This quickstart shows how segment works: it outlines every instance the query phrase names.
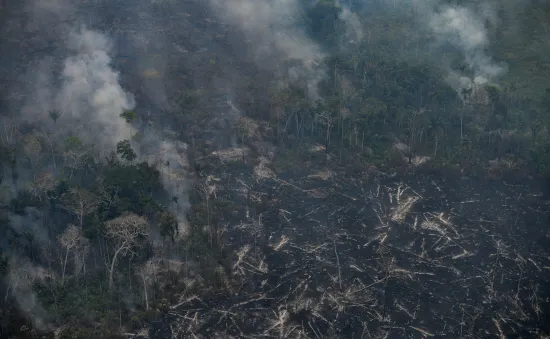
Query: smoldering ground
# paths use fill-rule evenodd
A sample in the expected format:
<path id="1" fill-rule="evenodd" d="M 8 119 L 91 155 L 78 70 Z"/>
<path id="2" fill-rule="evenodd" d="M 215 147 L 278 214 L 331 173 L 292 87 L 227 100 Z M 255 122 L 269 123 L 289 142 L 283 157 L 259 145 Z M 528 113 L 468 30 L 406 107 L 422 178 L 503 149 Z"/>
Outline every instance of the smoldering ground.
<path id="1" fill-rule="evenodd" d="M 305 170 L 260 179 L 251 172 L 237 179 L 219 172 L 218 197 L 238 202 L 241 207 L 230 222 L 229 230 L 231 246 L 237 248 L 233 267 L 237 292 L 227 297 L 205 296 L 201 298 L 191 297 L 174 306 L 166 318 L 172 325 L 158 324 L 172 335 L 209 338 L 226 335 L 241 337 L 269 336 L 322 338 L 327 337 L 425 337 L 536 336 L 538 329 L 547 328 L 548 307 L 543 304 L 549 292 L 542 287 L 550 277 L 544 267 L 548 264 L 545 207 L 547 203 L 536 189 L 536 182 L 515 185 L 478 178 L 456 178 L 455 174 L 423 170 L 404 176 L 394 177 L 383 174 L 350 178 L 347 173 L 316 173 Z M 255 199 L 267 193 L 274 198 L 248 215 L 247 198 Z"/>

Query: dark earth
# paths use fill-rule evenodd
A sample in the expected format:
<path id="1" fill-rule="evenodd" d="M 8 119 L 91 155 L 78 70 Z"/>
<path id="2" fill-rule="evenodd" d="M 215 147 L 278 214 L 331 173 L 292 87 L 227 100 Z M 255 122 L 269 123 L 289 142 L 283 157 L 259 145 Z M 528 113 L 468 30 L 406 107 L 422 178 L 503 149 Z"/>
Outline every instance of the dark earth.
<path id="1" fill-rule="evenodd" d="M 295 181 L 297 174 L 281 175 L 276 179 L 255 180 L 250 174 L 222 178 L 224 190 L 217 193 L 219 199 L 243 200 L 243 194 L 233 193 L 243 189 L 243 182 L 249 182 L 249 198 L 268 196 L 254 213 L 260 217 L 243 225 L 241 215 L 226 223 L 231 245 L 241 250 L 234 268 L 241 285 L 231 297 L 191 300 L 172 309 L 165 321 L 152 327 L 153 338 L 169 337 L 169 331 L 184 337 L 282 337 L 411 338 L 434 337 L 534 337 L 539 330 L 548 329 L 550 264 L 547 219 L 548 203 L 533 180 L 520 185 L 479 177 L 465 177 L 457 173 L 421 169 L 407 174 L 370 173 L 351 177 L 335 173 L 326 180 L 310 177 Z"/>

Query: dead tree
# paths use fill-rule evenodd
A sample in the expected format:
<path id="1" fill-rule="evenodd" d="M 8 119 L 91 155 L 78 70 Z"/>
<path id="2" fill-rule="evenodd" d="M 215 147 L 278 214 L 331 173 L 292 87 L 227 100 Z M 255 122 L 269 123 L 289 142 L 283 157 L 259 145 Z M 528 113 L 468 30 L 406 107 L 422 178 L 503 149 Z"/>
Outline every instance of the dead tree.
<path id="1" fill-rule="evenodd" d="M 92 148 L 85 148 L 79 139 L 74 137 L 66 139 L 66 149 L 63 156 L 65 162 L 65 166 L 69 168 L 69 179 L 71 179 L 75 171 L 83 166 L 89 157 Z"/>
<path id="2" fill-rule="evenodd" d="M 149 310 L 149 300 L 148 287 L 155 279 L 156 274 L 158 269 L 158 262 L 155 260 L 149 260 L 139 268 L 137 272 L 139 276 L 142 280 L 144 292 L 145 304 L 145 308 Z"/>
<path id="3" fill-rule="evenodd" d="M 209 230 L 210 236 L 210 240 L 211 246 L 213 239 L 213 231 L 211 227 L 211 212 L 210 199 L 213 195 L 217 199 L 216 192 L 217 188 L 214 181 L 220 180 L 210 175 L 204 180 L 199 183 L 199 190 L 203 195 L 206 201 L 207 222 L 207 226 Z"/>
<path id="4" fill-rule="evenodd" d="M 72 188 L 69 192 L 64 194 L 61 198 L 62 208 L 66 210 L 78 218 L 80 227 L 84 226 L 83 225 L 83 218 L 88 215 L 96 211 L 99 205 L 100 200 L 96 196 L 90 192 L 84 189 L 80 188 Z"/>
<path id="5" fill-rule="evenodd" d="M 39 139 L 33 135 L 25 137 L 24 146 L 24 151 L 30 162 L 33 169 L 35 169 L 42 158 L 42 147 Z"/>
<path id="6" fill-rule="evenodd" d="M 329 153 L 330 139 L 331 128 L 333 127 L 333 118 L 330 114 L 329 112 L 324 112 L 321 114 L 317 115 L 316 119 L 322 123 L 322 124 L 326 125 L 325 150 L 327 154 Z"/>
<path id="7" fill-rule="evenodd" d="M 30 193 L 36 197 L 41 201 L 44 197 L 46 200 L 50 198 L 48 192 L 51 192 L 55 187 L 57 183 L 52 173 L 46 172 L 36 176 L 35 180 L 29 184 L 29 189 Z"/>
<path id="8" fill-rule="evenodd" d="M 147 236 L 148 232 L 148 223 L 145 218 L 132 213 L 126 213 L 121 216 L 107 222 L 105 226 L 105 232 L 107 236 L 114 241 L 116 250 L 113 256 L 110 267 L 109 278 L 109 290 L 112 291 L 113 283 L 113 277 L 115 265 L 119 255 L 125 255 L 129 253 L 133 253 L 133 248 L 138 247 L 140 238 Z"/>
<path id="9" fill-rule="evenodd" d="M 56 154 L 56 147 L 58 140 L 58 134 L 56 133 L 49 133 L 45 131 L 44 130 L 41 134 L 40 132 L 41 139 L 45 144 L 49 148 L 52 159 L 53 167 L 54 165 L 54 170 L 57 171 Z"/>
<path id="10" fill-rule="evenodd" d="M 3 145 L 7 147 L 9 146 L 13 146 L 16 142 L 20 134 L 17 128 L 16 124 L 9 121 L 4 121 L 1 127 L 0 128 L 0 141 Z"/>
<path id="11" fill-rule="evenodd" d="M 78 274 L 80 270 L 79 266 L 83 266 L 84 262 L 85 256 L 89 247 L 89 243 L 88 239 L 84 236 L 81 229 L 72 224 L 70 224 L 63 234 L 59 236 L 58 240 L 61 245 L 65 250 L 65 255 L 62 264 L 62 278 L 61 283 L 63 286 L 65 279 L 65 275 L 69 252 L 73 250 L 74 254 L 75 274 Z"/>

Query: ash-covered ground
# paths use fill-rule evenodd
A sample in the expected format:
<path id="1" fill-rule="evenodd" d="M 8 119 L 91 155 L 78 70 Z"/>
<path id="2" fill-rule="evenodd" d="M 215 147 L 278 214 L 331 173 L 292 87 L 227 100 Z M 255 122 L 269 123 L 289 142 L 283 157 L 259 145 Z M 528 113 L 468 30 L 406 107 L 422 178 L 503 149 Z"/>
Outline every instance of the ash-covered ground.
<path id="1" fill-rule="evenodd" d="M 510 184 L 503 181 L 461 176 L 454 173 L 423 170 L 404 175 L 376 173 L 351 175 L 326 171 L 302 175 L 291 173 L 276 176 L 256 166 L 255 174 L 226 174 L 210 178 L 211 187 L 215 187 L 215 199 L 240 201 L 242 209 L 233 211 L 234 217 L 222 225 L 235 254 L 229 297 L 207 298 L 189 295 L 173 307 L 164 323 L 153 325 L 153 337 L 163 337 L 170 334 L 183 338 L 417 338 L 430 337 L 463 338 L 487 338 L 538 337 L 538 331 L 547 327 L 549 322 L 548 289 L 550 266 L 547 211 L 548 203 L 534 182 Z"/>

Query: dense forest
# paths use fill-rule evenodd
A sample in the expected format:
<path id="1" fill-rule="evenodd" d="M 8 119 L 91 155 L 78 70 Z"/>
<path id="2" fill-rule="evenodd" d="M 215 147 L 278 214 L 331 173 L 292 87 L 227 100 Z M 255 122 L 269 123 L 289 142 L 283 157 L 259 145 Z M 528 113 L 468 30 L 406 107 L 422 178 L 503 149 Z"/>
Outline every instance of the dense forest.
<path id="1" fill-rule="evenodd" d="M 543 0 L 472 1 L 468 0 L 45 0 L 0 0 L 0 338 L 260 338 L 547 338 L 550 334 L 550 234 L 548 218 L 550 197 L 550 2 Z"/>

